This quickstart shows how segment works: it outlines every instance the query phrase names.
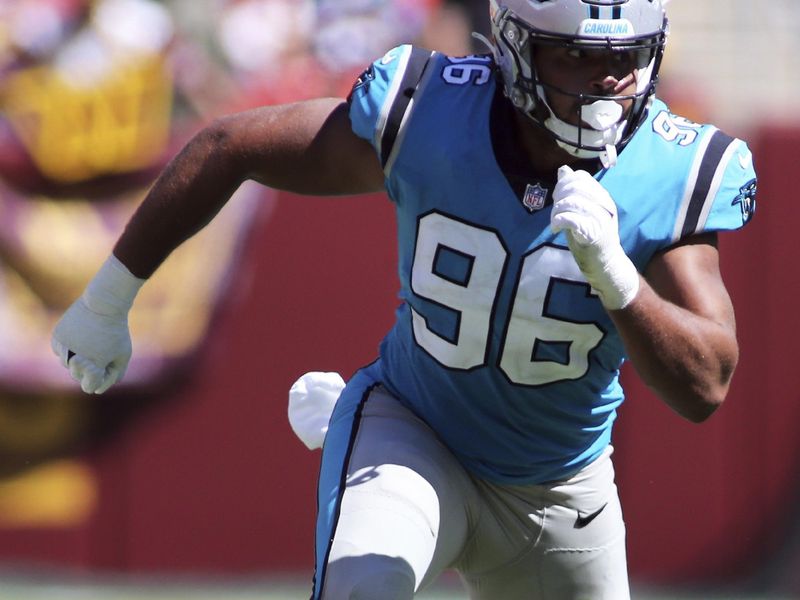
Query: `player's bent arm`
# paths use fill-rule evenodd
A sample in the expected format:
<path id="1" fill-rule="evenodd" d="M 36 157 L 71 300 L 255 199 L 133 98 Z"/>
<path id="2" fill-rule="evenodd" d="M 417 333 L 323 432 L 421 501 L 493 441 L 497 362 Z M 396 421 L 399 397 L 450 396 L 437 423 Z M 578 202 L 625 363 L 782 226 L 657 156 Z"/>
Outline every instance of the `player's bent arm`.
<path id="1" fill-rule="evenodd" d="M 733 307 L 720 273 L 716 234 L 702 234 L 687 240 L 655 256 L 648 265 L 639 292 L 634 300 L 623 310 L 609 311 L 621 334 L 630 359 L 643 381 L 680 415 L 693 422 L 703 422 L 724 402 L 738 358 L 738 348 Z"/>
<path id="2" fill-rule="evenodd" d="M 347 103 L 342 100 L 328 99 L 254 110 L 219 119 L 198 133 L 170 163 L 161 174 L 129 222 L 110 256 L 90 282 L 81 296 L 67 310 L 54 328 L 51 345 L 63 365 L 86 393 L 103 393 L 123 377 L 131 356 L 132 349 L 128 323 L 128 313 L 140 288 L 171 251 L 210 221 L 244 180 L 253 179 L 273 187 L 308 194 L 352 194 L 383 189 L 383 177 L 377 156 L 370 145 L 353 134 L 350 128 Z"/>
<path id="3" fill-rule="evenodd" d="M 350 122 L 348 103 L 341 99 L 330 98 L 262 108 L 221 118 L 211 128 L 211 136 L 222 138 L 232 151 L 230 158 L 236 162 L 240 174 L 270 187 L 302 194 L 317 195 L 357 194 L 382 190 L 384 181 L 382 169 L 375 149 L 367 142 L 353 133 Z"/>
<path id="4" fill-rule="evenodd" d="M 171 251 L 206 225 L 224 205 L 244 180 L 251 179 L 274 188 L 303 194 L 324 195 L 355 194 L 383 190 L 383 176 L 379 160 L 373 148 L 351 131 L 347 104 L 344 100 L 331 98 L 306 101 L 287 105 L 263 107 L 219 118 L 199 132 L 165 168 L 129 222 L 114 249 L 114 254 L 135 276 L 148 278 Z"/>

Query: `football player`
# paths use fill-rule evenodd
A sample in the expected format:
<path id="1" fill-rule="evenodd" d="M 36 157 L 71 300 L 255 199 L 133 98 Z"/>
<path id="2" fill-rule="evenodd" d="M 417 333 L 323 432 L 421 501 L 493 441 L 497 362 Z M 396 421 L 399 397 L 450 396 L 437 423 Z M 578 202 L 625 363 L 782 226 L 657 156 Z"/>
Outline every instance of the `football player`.
<path id="1" fill-rule="evenodd" d="M 125 317 L 140 287 L 173 249 L 205 225 L 246 178 L 296 193 L 347 195 L 385 190 L 397 209 L 401 306 L 376 360 L 347 381 L 328 424 L 319 479 L 314 598 L 410 598 L 449 567 L 458 571 L 472 599 L 628 599 L 624 525 L 612 467 L 611 429 L 623 397 L 618 371 L 626 358 L 667 405 L 692 422 L 705 421 L 725 399 L 738 356 L 733 309 L 719 270 L 717 232 L 739 229 L 751 219 L 755 205 L 755 174 L 747 145 L 715 128 L 675 116 L 654 94 L 668 30 L 663 0 L 490 0 L 492 40 L 488 54 L 454 58 L 408 45 L 394 48 L 364 71 L 347 99 L 323 99 L 222 117 L 197 135 L 165 170 L 123 232 L 111 256 L 55 329 L 52 347 L 86 393 L 102 393 L 123 375 L 131 350 Z"/>

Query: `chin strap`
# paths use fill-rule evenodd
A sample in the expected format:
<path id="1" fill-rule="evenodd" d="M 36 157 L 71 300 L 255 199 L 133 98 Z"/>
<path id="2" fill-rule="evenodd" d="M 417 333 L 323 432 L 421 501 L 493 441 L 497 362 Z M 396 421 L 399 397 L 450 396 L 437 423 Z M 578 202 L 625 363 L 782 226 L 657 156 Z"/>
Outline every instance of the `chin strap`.
<path id="1" fill-rule="evenodd" d="M 609 169 L 616 165 L 617 159 L 617 153 L 616 146 L 610 144 L 606 144 L 605 151 L 601 152 L 599 158 L 602 164 L 605 169 Z"/>

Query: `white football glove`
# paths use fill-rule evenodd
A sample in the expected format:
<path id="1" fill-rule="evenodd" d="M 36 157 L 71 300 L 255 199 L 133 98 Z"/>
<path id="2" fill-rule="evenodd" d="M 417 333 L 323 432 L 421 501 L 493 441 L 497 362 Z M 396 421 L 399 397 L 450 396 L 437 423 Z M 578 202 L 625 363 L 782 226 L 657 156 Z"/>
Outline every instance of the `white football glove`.
<path id="1" fill-rule="evenodd" d="M 331 414 L 342 390 L 345 386 L 345 382 L 339 374 L 334 372 L 309 372 L 300 377 L 292 386 L 289 393 L 288 416 L 291 427 L 299 439 L 311 450 L 322 447 L 326 435 Z"/>
<path id="2" fill-rule="evenodd" d="M 122 378 L 130 360 L 132 349 L 128 325 L 128 313 L 135 297 L 145 280 L 136 277 L 112 254 L 89 283 L 81 297 L 70 306 L 55 327 L 51 341 L 51 347 L 63 365 L 86 393 L 101 394 Z"/>
<path id="3" fill-rule="evenodd" d="M 617 207 L 607 190 L 587 172 L 582 170 L 574 171 L 566 164 L 558 170 L 558 181 L 553 193 L 554 204 L 551 216 L 551 228 L 554 233 L 565 230 L 569 247 L 580 269 L 607 309 L 616 310 L 626 307 L 638 293 L 640 282 L 638 271 L 621 246 L 619 234 Z"/>

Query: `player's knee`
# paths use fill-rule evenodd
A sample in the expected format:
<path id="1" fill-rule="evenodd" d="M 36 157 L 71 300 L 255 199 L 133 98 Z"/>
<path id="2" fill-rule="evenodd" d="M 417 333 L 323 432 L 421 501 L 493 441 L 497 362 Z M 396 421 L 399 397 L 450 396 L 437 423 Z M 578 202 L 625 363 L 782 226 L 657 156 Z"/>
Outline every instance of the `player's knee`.
<path id="1" fill-rule="evenodd" d="M 415 586 L 415 577 L 411 567 L 405 560 L 375 555 L 371 556 L 352 557 L 331 563 L 327 569 L 323 598 L 330 600 L 409 600 L 413 597 Z"/>

